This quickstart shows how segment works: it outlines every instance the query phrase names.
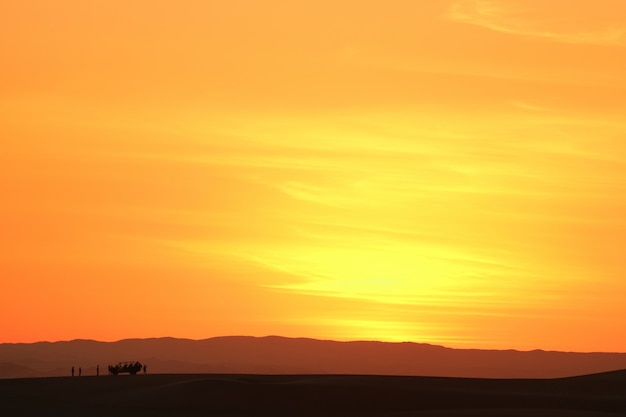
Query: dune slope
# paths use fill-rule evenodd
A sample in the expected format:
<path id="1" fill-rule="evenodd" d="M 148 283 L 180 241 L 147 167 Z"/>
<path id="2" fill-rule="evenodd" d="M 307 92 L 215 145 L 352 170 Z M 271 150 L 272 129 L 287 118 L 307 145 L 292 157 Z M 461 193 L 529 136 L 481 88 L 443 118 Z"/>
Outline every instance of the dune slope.
<path id="1" fill-rule="evenodd" d="M 563 379 L 479 379 L 422 377 L 323 375 L 159 375 L 40 378 L 0 380 L 0 412 L 5 415 L 40 416 L 76 416 L 80 415 L 101 416 L 176 416 L 343 416 L 348 415 L 371 416 L 452 416 L 587 416 L 626 416 L 626 372 L 610 373 Z"/>

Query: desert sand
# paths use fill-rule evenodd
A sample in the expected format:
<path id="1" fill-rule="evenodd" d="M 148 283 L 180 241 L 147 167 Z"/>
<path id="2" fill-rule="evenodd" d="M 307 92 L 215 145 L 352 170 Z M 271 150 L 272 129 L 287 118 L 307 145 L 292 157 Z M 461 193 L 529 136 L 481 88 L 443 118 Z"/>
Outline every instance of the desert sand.
<path id="1" fill-rule="evenodd" d="M 559 379 L 487 379 L 399 376 L 301 375 L 173 374 L 31 378 L 0 380 L 0 414 L 7 416 L 279 416 L 424 416 L 435 417 L 458 416 L 494 416 L 503 417 L 540 416 L 572 417 L 591 416 L 595 417 L 626 416 L 626 370 L 606 373 Z"/>

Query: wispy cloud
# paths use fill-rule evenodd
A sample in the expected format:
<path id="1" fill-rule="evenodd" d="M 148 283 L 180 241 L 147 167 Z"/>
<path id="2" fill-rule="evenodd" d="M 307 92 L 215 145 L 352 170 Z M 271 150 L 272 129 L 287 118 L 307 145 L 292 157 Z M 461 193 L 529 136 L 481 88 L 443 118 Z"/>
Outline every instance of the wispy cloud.
<path id="1" fill-rule="evenodd" d="M 610 1 L 599 3 L 590 2 L 585 9 L 565 7 L 546 7 L 546 2 L 509 0 L 461 0 L 454 3 L 448 10 L 447 17 L 454 21 L 483 27 L 496 31 L 521 36 L 539 38 L 557 42 L 579 44 L 614 45 L 626 46 L 626 25 L 615 18 L 624 12 L 623 5 Z"/>

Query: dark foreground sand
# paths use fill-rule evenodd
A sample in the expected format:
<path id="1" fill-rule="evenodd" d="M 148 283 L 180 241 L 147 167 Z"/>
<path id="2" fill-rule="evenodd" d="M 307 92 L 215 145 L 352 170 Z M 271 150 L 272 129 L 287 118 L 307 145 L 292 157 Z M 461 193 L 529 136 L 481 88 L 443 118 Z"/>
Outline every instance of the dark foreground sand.
<path id="1" fill-rule="evenodd" d="M 455 378 L 328 375 L 202 375 L 198 374 L 39 378 L 0 380 L 0 416 L 281 416 L 421 416 L 436 417 L 457 416 L 518 417 L 522 416 L 591 417 L 626 416 L 626 371 L 571 378 L 538 380 L 465 379 Z"/>

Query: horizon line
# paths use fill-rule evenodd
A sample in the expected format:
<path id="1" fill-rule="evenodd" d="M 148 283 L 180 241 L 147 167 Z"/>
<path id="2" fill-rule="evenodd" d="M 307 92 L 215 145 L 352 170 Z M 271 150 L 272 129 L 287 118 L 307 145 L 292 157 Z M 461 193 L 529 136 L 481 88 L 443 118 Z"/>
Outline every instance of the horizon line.
<path id="1" fill-rule="evenodd" d="M 349 340 L 322 339 L 318 338 L 301 336 L 284 336 L 273 334 L 259 336 L 234 334 L 232 335 L 220 335 L 197 339 L 185 337 L 165 336 L 139 337 L 130 337 L 114 340 L 102 340 L 81 338 L 57 340 L 53 341 L 49 340 L 43 340 L 31 342 L 0 342 L 0 345 L 22 345 L 66 343 L 79 342 L 112 343 L 117 343 L 136 340 L 162 340 L 167 339 L 183 341 L 201 342 L 214 339 L 229 338 L 241 338 L 258 339 L 277 338 L 291 340 L 307 340 L 323 342 L 342 343 L 378 343 L 392 345 L 406 344 L 423 345 L 443 348 L 444 349 L 459 350 L 498 351 L 563 353 L 586 354 L 626 354 L 626 352 L 614 351 L 587 351 L 557 350 L 537 348 L 531 349 L 501 348 L 475 348 L 453 347 L 427 342 L 405 341 L 391 341 L 359 339 Z"/>

